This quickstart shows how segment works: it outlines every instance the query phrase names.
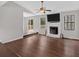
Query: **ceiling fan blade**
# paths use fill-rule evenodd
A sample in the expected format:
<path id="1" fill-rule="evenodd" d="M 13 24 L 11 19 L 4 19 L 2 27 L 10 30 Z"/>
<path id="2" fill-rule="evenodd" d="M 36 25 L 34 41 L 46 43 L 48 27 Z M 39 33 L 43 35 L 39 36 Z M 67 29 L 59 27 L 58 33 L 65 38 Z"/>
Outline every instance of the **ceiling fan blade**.
<path id="1" fill-rule="evenodd" d="M 41 10 L 37 10 L 36 12 L 35 10 L 35 13 L 39 13 L 40 11 Z"/>
<path id="2" fill-rule="evenodd" d="M 44 10 L 47 11 L 51 12 L 53 10 Z"/>
<path id="3" fill-rule="evenodd" d="M 33 9 L 32 11 L 37 13 L 38 12 L 41 10 L 37 9 Z"/>
<path id="4" fill-rule="evenodd" d="M 35 9 L 32 11 L 38 11 L 40 9 Z"/>

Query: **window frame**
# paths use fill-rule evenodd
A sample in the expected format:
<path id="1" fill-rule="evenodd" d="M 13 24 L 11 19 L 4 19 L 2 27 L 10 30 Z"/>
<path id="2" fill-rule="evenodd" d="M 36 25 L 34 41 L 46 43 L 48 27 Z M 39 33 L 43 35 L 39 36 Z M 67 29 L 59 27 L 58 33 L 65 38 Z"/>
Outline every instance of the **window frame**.
<path id="1" fill-rule="evenodd" d="M 75 15 L 67 15 L 65 16 L 64 17 L 64 30 L 75 30 Z"/>
<path id="2" fill-rule="evenodd" d="M 33 19 L 29 19 L 28 22 L 28 29 L 31 30 L 33 29 L 33 23 L 34 25 Z"/>
<path id="3" fill-rule="evenodd" d="M 41 28 L 45 28 L 46 24 L 46 18 L 45 17 L 41 17 L 40 20 L 40 26 Z"/>

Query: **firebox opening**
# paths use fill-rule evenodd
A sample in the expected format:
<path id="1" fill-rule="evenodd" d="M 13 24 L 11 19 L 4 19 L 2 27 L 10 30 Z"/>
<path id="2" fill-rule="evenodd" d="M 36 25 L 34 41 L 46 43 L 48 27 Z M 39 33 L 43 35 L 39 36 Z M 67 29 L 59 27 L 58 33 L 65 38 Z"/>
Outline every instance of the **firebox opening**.
<path id="1" fill-rule="evenodd" d="M 50 27 L 50 33 L 53 34 L 58 34 L 58 27 Z"/>

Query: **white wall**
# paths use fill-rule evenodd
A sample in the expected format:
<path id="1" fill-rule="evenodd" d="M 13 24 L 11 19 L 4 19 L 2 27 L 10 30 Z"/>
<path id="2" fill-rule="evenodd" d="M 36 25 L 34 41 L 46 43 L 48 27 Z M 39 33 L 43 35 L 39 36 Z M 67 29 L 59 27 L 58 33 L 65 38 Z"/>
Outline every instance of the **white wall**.
<path id="1" fill-rule="evenodd" d="M 62 18 L 62 32 L 65 38 L 78 39 L 79 39 L 79 10 L 76 10 L 74 11 L 62 12 L 61 16 Z M 75 30 L 64 30 L 64 24 L 63 26 L 64 22 L 64 16 L 66 15 L 75 15 Z"/>
<path id="2" fill-rule="evenodd" d="M 77 36 L 79 40 L 79 9 L 78 11 L 77 14 L 78 12 L 77 24 L 77 33 L 76 31 L 77 35 Z"/>
<path id="3" fill-rule="evenodd" d="M 27 30 L 28 24 L 27 26 L 28 17 L 23 17 L 23 35 L 26 35 L 27 34 Z"/>
<path id="4" fill-rule="evenodd" d="M 9 42 L 17 39 L 22 38 L 23 34 L 23 19 L 22 21 L 23 17 L 23 11 L 21 9 L 13 7 L 3 6 L 5 7 L 0 7 L 0 41 L 3 43 Z"/>

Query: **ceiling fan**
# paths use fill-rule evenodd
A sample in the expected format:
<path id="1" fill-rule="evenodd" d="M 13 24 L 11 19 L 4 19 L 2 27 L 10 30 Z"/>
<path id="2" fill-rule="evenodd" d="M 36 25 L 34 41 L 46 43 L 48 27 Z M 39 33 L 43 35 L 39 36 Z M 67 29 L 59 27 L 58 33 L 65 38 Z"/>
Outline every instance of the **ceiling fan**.
<path id="1" fill-rule="evenodd" d="M 38 12 L 45 13 L 48 11 L 49 12 L 53 11 L 51 10 L 47 10 L 45 6 L 44 8 L 44 1 L 41 1 L 41 6 L 38 10 Z"/>

